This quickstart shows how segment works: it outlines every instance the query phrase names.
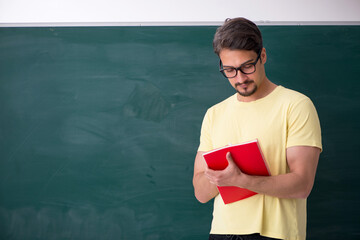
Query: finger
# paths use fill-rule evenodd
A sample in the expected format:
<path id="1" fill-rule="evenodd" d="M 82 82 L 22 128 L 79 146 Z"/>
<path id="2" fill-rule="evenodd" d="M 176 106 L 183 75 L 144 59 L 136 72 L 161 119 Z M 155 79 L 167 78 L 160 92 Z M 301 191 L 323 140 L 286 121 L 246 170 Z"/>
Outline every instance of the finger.
<path id="1" fill-rule="evenodd" d="M 204 174 L 207 179 L 208 179 L 210 183 L 215 184 L 214 180 L 212 175 L 206 172 Z"/>
<path id="2" fill-rule="evenodd" d="M 210 174 L 205 174 L 205 175 L 209 181 L 211 183 L 217 185 L 217 181 L 215 180 L 218 179 L 214 176 Z"/>
<path id="3" fill-rule="evenodd" d="M 219 173 L 217 173 L 219 172 L 211 169 L 208 170 L 204 172 L 204 173 L 207 178 L 212 180 L 213 179 L 217 178 Z"/>
<path id="4" fill-rule="evenodd" d="M 204 171 L 204 172 L 206 176 L 212 177 L 215 173 L 215 171 L 209 168 Z"/>

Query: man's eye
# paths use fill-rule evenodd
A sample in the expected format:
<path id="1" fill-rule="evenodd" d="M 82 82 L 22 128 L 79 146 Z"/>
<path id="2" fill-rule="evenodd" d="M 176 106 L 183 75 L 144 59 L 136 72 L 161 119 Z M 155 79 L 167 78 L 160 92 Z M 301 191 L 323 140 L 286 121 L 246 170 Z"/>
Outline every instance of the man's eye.
<path id="1" fill-rule="evenodd" d="M 226 71 L 224 72 L 230 73 L 235 71 L 235 69 L 233 68 L 228 68 L 224 70 Z"/>
<path id="2" fill-rule="evenodd" d="M 253 68 L 253 64 L 247 64 L 245 65 L 244 65 L 240 68 L 245 69 L 249 69 Z"/>

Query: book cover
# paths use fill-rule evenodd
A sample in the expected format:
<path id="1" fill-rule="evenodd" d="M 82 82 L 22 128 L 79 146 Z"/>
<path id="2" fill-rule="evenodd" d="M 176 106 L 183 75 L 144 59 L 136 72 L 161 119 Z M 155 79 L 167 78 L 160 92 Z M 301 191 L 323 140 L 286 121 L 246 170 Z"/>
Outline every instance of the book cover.
<path id="1" fill-rule="evenodd" d="M 227 152 L 230 152 L 234 161 L 240 169 L 245 174 L 261 176 L 270 176 L 270 172 L 268 168 L 262 153 L 260 147 L 258 140 L 248 142 L 235 145 L 228 145 L 224 147 L 220 148 L 204 153 L 203 156 L 209 168 L 215 170 L 223 170 L 228 166 L 228 162 L 226 158 Z M 233 186 L 218 186 L 219 192 L 225 204 L 231 203 L 237 201 L 253 196 L 258 193 L 246 189 Z"/>

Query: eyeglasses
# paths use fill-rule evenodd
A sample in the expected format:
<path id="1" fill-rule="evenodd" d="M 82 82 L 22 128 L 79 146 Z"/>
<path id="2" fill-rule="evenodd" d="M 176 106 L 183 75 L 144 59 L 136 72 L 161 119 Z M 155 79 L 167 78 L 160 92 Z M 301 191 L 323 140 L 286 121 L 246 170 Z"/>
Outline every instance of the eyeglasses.
<path id="1" fill-rule="evenodd" d="M 255 72 L 256 70 L 256 65 L 259 59 L 260 59 L 261 51 L 261 49 L 255 61 L 251 63 L 247 63 L 243 64 L 237 68 L 231 67 L 223 67 L 221 59 L 219 64 L 220 72 L 227 78 L 233 78 L 237 76 L 238 71 L 242 72 L 244 74 L 251 74 Z"/>

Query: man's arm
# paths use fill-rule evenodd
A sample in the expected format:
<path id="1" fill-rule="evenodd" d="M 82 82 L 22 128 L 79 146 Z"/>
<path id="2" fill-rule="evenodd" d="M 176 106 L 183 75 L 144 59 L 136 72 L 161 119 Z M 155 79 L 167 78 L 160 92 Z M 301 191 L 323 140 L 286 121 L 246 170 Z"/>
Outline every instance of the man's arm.
<path id="1" fill-rule="evenodd" d="M 224 170 L 220 171 L 216 171 L 206 168 L 205 174 L 211 183 L 220 186 L 236 186 L 248 189 L 258 193 L 269 195 L 281 198 L 307 198 L 311 191 L 314 183 L 316 171 L 321 150 L 319 148 L 307 146 L 295 146 L 287 148 L 287 161 L 289 169 L 289 173 L 275 176 L 252 176 L 242 173 L 233 161 L 230 154 L 227 155 L 229 163 L 228 167 Z"/>
<path id="2" fill-rule="evenodd" d="M 194 167 L 193 184 L 194 188 L 195 196 L 199 202 L 203 203 L 207 202 L 213 198 L 218 194 L 218 190 L 216 186 L 212 183 L 210 183 L 209 179 L 204 175 L 205 171 L 207 168 L 207 166 L 204 159 L 202 155 L 204 153 L 200 151 L 200 152 L 197 153 L 195 160 Z"/>

